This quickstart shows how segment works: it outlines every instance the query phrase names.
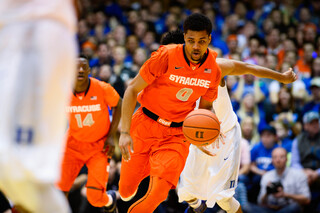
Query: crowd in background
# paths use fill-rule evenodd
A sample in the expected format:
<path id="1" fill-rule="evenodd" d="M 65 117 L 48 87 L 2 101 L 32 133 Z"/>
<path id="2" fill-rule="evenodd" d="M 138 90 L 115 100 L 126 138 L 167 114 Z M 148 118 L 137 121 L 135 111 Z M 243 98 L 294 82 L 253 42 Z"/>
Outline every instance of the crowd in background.
<path id="1" fill-rule="evenodd" d="M 286 163 L 304 171 L 307 183 L 311 190 L 311 202 L 301 203 L 297 202 L 305 212 L 320 211 L 317 205 L 320 201 L 320 168 L 320 138 L 319 134 L 320 86 L 320 1 L 315 0 L 303 1 L 281 0 L 276 1 L 258 0 L 252 1 L 248 0 L 190 1 L 186 0 L 166 1 L 158 1 L 144 0 L 138 1 L 122 0 L 118 1 L 106 0 L 82 0 L 82 14 L 78 23 L 78 32 L 77 39 L 79 47 L 79 51 L 89 59 L 92 77 L 108 82 L 123 96 L 126 87 L 139 71 L 144 62 L 149 58 L 152 52 L 158 49 L 162 35 L 167 32 L 182 28 L 182 24 L 185 18 L 192 13 L 199 12 L 209 17 L 213 24 L 211 48 L 215 50 L 220 57 L 237 60 L 270 68 L 279 72 L 284 72 L 291 67 L 298 74 L 299 79 L 291 85 L 285 85 L 273 80 L 256 78 L 250 75 L 245 75 L 240 77 L 230 76 L 226 78 L 230 97 L 242 128 L 242 151 L 239 181 L 236 195 L 244 209 L 250 212 L 250 206 L 258 206 L 262 205 L 259 199 L 260 181 L 265 173 L 274 169 L 271 153 L 274 148 L 280 146 L 286 149 L 288 159 Z M 161 212 L 182 212 L 186 206 L 177 202 L 174 190 L 166 201 L 156 211 Z M 114 168 L 114 175 L 110 172 L 110 182 L 116 190 L 119 173 L 119 168 L 121 156 L 118 149 L 113 160 Z M 307 144 L 300 143 L 303 134 L 312 141 Z M 272 211 L 280 210 L 283 204 L 276 206 Z M 120 210 L 124 204 L 120 201 L 118 206 Z"/>
<path id="2" fill-rule="evenodd" d="M 144 62 L 150 57 L 151 53 L 159 48 L 162 35 L 167 32 L 182 28 L 182 23 L 189 14 L 197 12 L 204 14 L 212 21 L 213 27 L 211 48 L 217 52 L 219 57 L 237 60 L 270 68 L 282 73 L 291 68 L 300 76 L 293 84 L 285 85 L 273 80 L 256 78 L 250 75 L 226 77 L 227 85 L 233 106 L 242 128 L 241 163 L 238 187 L 235 195 L 245 211 L 251 212 L 258 207 L 264 206 L 263 212 L 276 212 L 289 203 L 296 203 L 297 207 L 291 212 L 320 212 L 320 129 L 319 124 L 320 102 L 320 1 L 316 0 L 303 1 L 283 0 L 270 1 L 264 0 L 200 0 L 196 1 L 186 0 L 164 1 L 144 0 L 137 1 L 127 0 L 81 0 L 81 15 L 79 20 L 77 37 L 79 52 L 90 60 L 91 76 L 111 84 L 122 97 L 127 86 L 139 71 Z M 261 201 L 265 189 L 260 190 L 261 179 L 266 179 L 265 175 L 277 168 L 271 155 L 273 149 L 280 146 L 287 150 L 285 165 L 304 171 L 301 180 L 296 188 L 283 177 L 282 188 L 288 193 L 310 195 L 311 201 L 304 203 L 289 197 L 284 201 L 267 204 Z M 69 200 L 74 212 L 100 212 L 100 209 L 91 207 L 86 200 L 83 188 L 86 178 L 86 168 L 83 168 L 73 187 Z M 118 148 L 110 164 L 108 189 L 117 189 L 121 160 L 120 152 Z M 159 206 L 156 212 L 183 212 L 187 205 L 178 203 L 176 193 L 172 189 L 167 200 Z M 125 212 L 130 204 L 118 200 L 119 213 Z M 138 195 L 143 194 L 148 185 L 143 182 Z M 302 191 L 304 180 L 308 189 Z M 209 209 L 205 212 L 215 212 L 220 210 Z"/>

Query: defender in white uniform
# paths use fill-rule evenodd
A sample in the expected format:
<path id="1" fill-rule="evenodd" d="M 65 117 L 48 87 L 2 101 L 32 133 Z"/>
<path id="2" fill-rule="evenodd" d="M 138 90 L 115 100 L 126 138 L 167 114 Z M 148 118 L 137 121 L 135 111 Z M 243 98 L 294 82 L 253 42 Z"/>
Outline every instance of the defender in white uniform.
<path id="1" fill-rule="evenodd" d="M 76 20 L 75 10 L 71 0 L 0 0 L 0 7 L 0 141 L 0 188 L 13 203 L 31 212 L 52 213 L 63 213 L 69 211 L 65 198 L 54 188 L 53 184 L 59 175 L 60 160 L 63 148 L 64 134 L 66 128 L 65 109 L 75 76 L 76 64 L 76 44 L 75 40 Z"/>
<path id="2" fill-rule="evenodd" d="M 206 154 L 192 144 L 190 145 L 189 154 L 183 171 L 180 177 L 180 181 L 178 189 L 179 202 L 194 200 L 196 198 L 200 200 L 205 200 L 208 207 L 212 208 L 216 202 L 220 205 L 219 206 L 228 212 L 236 212 L 240 206 L 239 202 L 233 197 L 237 183 L 240 160 L 240 148 L 241 130 L 236 115 L 233 110 L 224 79 L 222 79 L 218 90 L 218 99 L 212 104 L 217 116 L 221 122 L 221 131 L 226 137 L 224 138 L 225 144 L 218 149 L 217 148 L 213 149 L 210 145 L 205 148 L 217 156 L 212 157 Z"/>

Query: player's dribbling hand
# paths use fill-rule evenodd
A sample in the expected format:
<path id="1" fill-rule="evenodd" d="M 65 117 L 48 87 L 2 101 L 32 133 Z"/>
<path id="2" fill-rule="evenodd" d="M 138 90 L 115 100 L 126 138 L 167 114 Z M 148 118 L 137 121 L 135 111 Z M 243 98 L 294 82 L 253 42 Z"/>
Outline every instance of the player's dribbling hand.
<path id="1" fill-rule="evenodd" d="M 289 70 L 283 73 L 282 74 L 284 78 L 283 79 L 281 82 L 281 83 L 288 84 L 294 82 L 296 79 L 297 81 L 297 76 L 292 69 L 291 67 Z"/>
<path id="2" fill-rule="evenodd" d="M 105 141 L 103 149 L 103 153 L 104 153 L 109 157 L 111 158 L 113 155 L 115 148 L 115 147 L 114 143 L 113 138 L 114 137 L 110 136 L 108 137 L 107 137 L 106 141 Z"/>
<path id="3" fill-rule="evenodd" d="M 122 154 L 122 156 L 125 161 L 129 161 L 131 158 L 129 150 L 129 146 L 132 153 L 134 152 L 133 148 L 133 144 L 132 139 L 130 135 L 131 134 L 126 133 L 122 133 L 120 134 L 119 143 L 119 147 Z"/>

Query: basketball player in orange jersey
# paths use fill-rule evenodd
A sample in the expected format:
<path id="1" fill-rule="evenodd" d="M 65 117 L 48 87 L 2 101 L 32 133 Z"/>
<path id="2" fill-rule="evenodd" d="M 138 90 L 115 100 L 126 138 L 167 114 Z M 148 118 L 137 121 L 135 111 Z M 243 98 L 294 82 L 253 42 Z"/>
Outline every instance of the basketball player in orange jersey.
<path id="1" fill-rule="evenodd" d="M 124 201 L 130 200 L 135 194 L 141 180 L 150 174 L 150 183 L 148 191 L 145 196 L 131 206 L 127 212 L 136 213 L 153 212 L 160 203 L 165 200 L 170 189 L 175 188 L 189 152 L 189 143 L 185 141 L 182 131 L 182 123 L 187 114 L 195 108 L 196 102 L 200 97 L 199 108 L 212 109 L 212 101 L 216 100 L 218 87 L 221 77 L 221 72 L 216 62 L 217 53 L 207 48 L 211 41 L 212 24 L 208 18 L 203 15 L 195 13 L 187 17 L 183 26 L 185 45 L 173 45 L 161 46 L 142 67 L 138 74 L 125 91 L 121 122 L 122 124 L 119 145 L 123 156 L 119 186 L 120 195 Z M 231 74 L 231 75 L 246 74 L 245 70 L 234 70 L 235 63 L 230 62 L 224 75 Z M 142 107 L 132 116 L 137 99 L 137 94 Z"/>
<path id="2" fill-rule="evenodd" d="M 185 201 L 190 205 L 186 211 L 188 213 L 200 213 L 206 211 L 207 205 L 212 208 L 217 202 L 222 209 L 229 213 L 242 212 L 239 202 L 233 197 L 237 183 L 239 168 L 241 130 L 235 113 L 234 113 L 225 82 L 224 76 L 222 76 L 218 90 L 218 97 L 214 103 L 213 108 L 221 123 L 221 131 L 224 135 L 224 145 L 218 150 L 211 146 L 199 147 L 201 151 L 194 145 L 190 145 L 189 154 L 183 172 L 181 173 L 180 180 L 178 187 L 179 202 Z M 180 31 L 173 31 L 162 37 L 162 44 L 180 44 L 185 42 L 181 40 L 184 34 Z M 256 70 L 248 71 L 249 73 L 259 75 L 261 67 L 257 66 L 248 66 L 241 62 L 234 61 L 235 69 L 258 69 Z M 217 58 L 217 63 L 224 75 L 228 68 L 227 64 L 231 61 L 226 59 Z M 282 81 L 286 79 L 295 81 L 289 70 L 288 74 L 284 75 Z M 275 77 L 279 80 L 281 75 L 276 75 Z M 207 154 L 215 157 L 212 158 L 208 157 Z"/>
<path id="3" fill-rule="evenodd" d="M 88 178 L 86 186 L 87 190 L 87 198 L 91 205 L 98 207 L 104 207 L 105 212 L 115 212 L 116 206 L 116 196 L 114 191 L 109 191 L 106 194 L 106 186 L 108 179 L 108 157 L 112 156 L 114 150 L 113 137 L 117 129 L 121 114 L 121 100 L 117 92 L 111 85 L 93 78 L 88 77 L 90 70 L 88 61 L 84 58 L 78 58 L 78 73 L 74 90 L 72 97 L 70 106 L 66 107 L 69 114 L 69 127 L 67 135 L 67 142 L 63 160 L 61 177 L 57 185 L 67 195 L 74 181 L 83 165 L 86 164 L 88 171 Z M 112 121 L 110 125 L 109 114 L 109 108 L 113 108 Z"/>

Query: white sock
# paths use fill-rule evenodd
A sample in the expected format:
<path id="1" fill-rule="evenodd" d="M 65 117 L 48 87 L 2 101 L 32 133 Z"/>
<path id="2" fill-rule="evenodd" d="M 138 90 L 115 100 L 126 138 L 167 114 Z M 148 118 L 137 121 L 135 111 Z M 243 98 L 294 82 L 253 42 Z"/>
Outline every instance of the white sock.
<path id="1" fill-rule="evenodd" d="M 201 200 L 197 199 L 197 200 L 188 204 L 194 209 L 198 208 L 201 204 Z"/>
<path id="2" fill-rule="evenodd" d="M 107 194 L 107 195 L 109 199 L 108 203 L 105 205 L 107 207 L 111 205 L 112 205 L 113 201 L 113 199 L 111 195 Z"/>

